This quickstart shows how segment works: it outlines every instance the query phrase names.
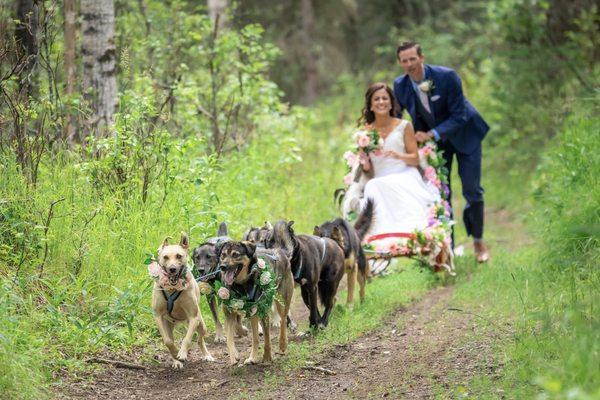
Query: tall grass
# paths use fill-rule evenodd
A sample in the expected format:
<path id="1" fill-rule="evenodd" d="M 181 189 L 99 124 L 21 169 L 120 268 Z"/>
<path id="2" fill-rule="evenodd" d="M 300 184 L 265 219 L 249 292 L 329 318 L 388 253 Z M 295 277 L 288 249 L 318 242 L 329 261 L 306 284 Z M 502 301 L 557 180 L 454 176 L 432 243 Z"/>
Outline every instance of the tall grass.
<path id="1" fill-rule="evenodd" d="M 491 319 L 498 321 L 511 321 L 516 336 L 496 345 L 496 355 L 506 363 L 500 385 L 510 398 L 531 398 L 537 395 L 547 398 L 564 398 L 591 399 L 600 397 L 600 269 L 600 188 L 598 176 L 600 169 L 600 125 L 597 102 L 581 101 L 573 115 L 565 121 L 561 133 L 543 154 L 533 180 L 533 209 L 528 215 L 526 228 L 529 233 L 523 236 L 537 239 L 537 246 L 518 250 L 515 254 L 497 254 L 490 267 L 483 270 L 457 292 L 457 298 L 469 304 L 485 300 L 485 309 Z M 499 384 L 480 374 L 471 384 L 470 393 L 489 398 Z"/>

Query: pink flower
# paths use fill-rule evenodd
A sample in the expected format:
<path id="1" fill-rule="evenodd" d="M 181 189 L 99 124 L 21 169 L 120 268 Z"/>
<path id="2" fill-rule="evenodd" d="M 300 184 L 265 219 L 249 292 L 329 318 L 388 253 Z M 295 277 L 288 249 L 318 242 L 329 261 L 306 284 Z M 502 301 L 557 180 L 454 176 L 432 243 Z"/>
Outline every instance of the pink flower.
<path id="1" fill-rule="evenodd" d="M 352 173 L 348 173 L 348 174 L 344 176 L 344 184 L 348 186 L 352 184 L 353 180 L 353 175 Z"/>
<path id="2" fill-rule="evenodd" d="M 420 154 L 426 157 L 427 156 L 432 152 L 432 150 L 430 146 L 426 145 L 418 152 L 422 153 Z"/>
<path id="3" fill-rule="evenodd" d="M 432 182 L 437 178 L 437 174 L 435 168 L 429 166 L 424 170 L 424 174 L 427 180 Z"/>
<path id="4" fill-rule="evenodd" d="M 152 261 L 148 266 L 148 271 L 149 275 L 153 278 L 157 278 L 161 275 L 162 269 L 159 264 L 155 261 Z"/>
<path id="5" fill-rule="evenodd" d="M 351 151 L 346 151 L 343 156 L 347 163 L 347 164 L 350 168 L 354 168 L 358 162 L 359 160 L 358 156 Z"/>
<path id="6" fill-rule="evenodd" d="M 217 294 L 221 299 L 225 300 L 229 299 L 230 295 L 228 288 L 222 287 L 218 290 Z"/>
<path id="7" fill-rule="evenodd" d="M 389 252 L 393 254 L 398 254 L 398 253 L 400 250 L 400 248 L 397 243 L 391 243 L 389 246 Z"/>
<path id="8" fill-rule="evenodd" d="M 363 148 L 367 147 L 370 143 L 370 138 L 366 135 L 362 134 L 360 135 L 359 135 L 357 143 L 359 147 Z"/>
<path id="9" fill-rule="evenodd" d="M 432 232 L 428 229 L 427 229 L 423 231 L 423 232 L 427 241 L 431 241 L 433 240 L 433 236 Z"/>
<path id="10" fill-rule="evenodd" d="M 399 255 L 407 255 L 411 252 L 409 247 L 405 246 L 404 246 L 399 249 Z"/>
<path id="11" fill-rule="evenodd" d="M 450 247 L 451 243 L 451 241 L 452 241 L 450 236 L 445 236 L 443 240 L 443 243 L 445 247 Z"/>
<path id="12" fill-rule="evenodd" d="M 257 261 L 256 265 L 257 263 L 258 268 L 263 269 L 266 267 L 266 263 L 263 258 L 258 258 Z"/>

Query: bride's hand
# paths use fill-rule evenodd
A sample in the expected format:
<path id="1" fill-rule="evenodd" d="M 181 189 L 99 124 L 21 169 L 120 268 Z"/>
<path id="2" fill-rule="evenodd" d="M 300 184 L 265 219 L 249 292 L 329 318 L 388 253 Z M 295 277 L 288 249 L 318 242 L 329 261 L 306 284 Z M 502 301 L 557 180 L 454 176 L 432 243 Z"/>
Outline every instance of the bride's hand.
<path id="1" fill-rule="evenodd" d="M 393 150 L 388 150 L 384 152 L 384 156 L 392 158 L 400 159 L 401 158 L 399 153 Z"/>

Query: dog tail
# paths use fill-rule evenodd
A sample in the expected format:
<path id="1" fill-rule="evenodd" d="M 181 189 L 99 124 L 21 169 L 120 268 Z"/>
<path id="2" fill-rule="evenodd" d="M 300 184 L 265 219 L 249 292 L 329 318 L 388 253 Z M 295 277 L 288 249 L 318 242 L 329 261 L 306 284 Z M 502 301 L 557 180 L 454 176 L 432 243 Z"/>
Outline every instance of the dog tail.
<path id="1" fill-rule="evenodd" d="M 228 236 L 228 228 L 226 222 L 223 221 L 219 226 L 217 236 Z"/>
<path id="2" fill-rule="evenodd" d="M 293 233 L 291 226 L 293 222 L 289 223 L 283 220 L 279 220 L 273 227 L 273 233 L 272 233 L 275 244 L 275 247 L 282 249 L 288 258 L 288 259 L 292 257 L 294 250 L 295 245 L 292 237 Z"/>
<path id="3" fill-rule="evenodd" d="M 354 227 L 361 241 L 363 240 L 371 225 L 373 217 L 374 206 L 374 202 L 372 199 L 368 199 L 365 208 L 361 212 L 358 217 L 354 225 Z"/>
<path id="4" fill-rule="evenodd" d="M 334 204 L 338 207 L 336 208 L 341 209 L 343 200 L 346 194 L 346 189 L 344 188 L 337 188 L 334 192 Z"/>

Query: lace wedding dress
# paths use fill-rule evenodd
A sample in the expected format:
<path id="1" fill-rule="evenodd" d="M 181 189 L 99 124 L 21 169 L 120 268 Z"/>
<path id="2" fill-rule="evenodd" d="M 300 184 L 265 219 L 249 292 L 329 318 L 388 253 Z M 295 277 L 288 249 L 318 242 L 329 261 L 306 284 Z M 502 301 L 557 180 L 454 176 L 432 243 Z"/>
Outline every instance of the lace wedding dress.
<path id="1" fill-rule="evenodd" d="M 417 229 L 425 229 L 428 224 L 428 210 L 433 203 L 440 200 L 439 190 L 433 185 L 425 182 L 416 167 L 406 165 L 404 161 L 384 155 L 378 156 L 371 153 L 370 158 L 374 176 L 366 182 L 360 208 L 365 206 L 367 199 L 374 199 L 374 218 L 367 236 L 367 241 L 374 236 L 390 233 L 410 233 Z M 405 153 L 404 136 L 406 126 L 408 122 L 404 120 L 384 139 L 383 152 L 393 150 L 399 153 Z M 382 244 L 389 240 L 394 241 L 398 238 L 382 238 L 371 242 L 375 244 Z"/>

